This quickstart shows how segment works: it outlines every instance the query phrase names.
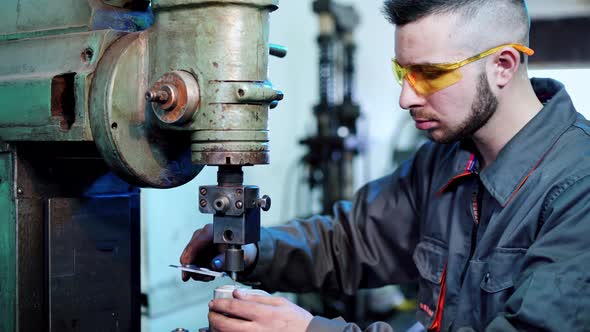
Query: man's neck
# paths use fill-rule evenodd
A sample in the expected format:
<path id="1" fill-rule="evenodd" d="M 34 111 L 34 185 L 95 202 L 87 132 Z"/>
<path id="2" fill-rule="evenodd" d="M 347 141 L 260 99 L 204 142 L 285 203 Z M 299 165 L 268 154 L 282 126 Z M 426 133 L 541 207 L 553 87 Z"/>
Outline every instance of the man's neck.
<path id="1" fill-rule="evenodd" d="M 500 152 L 513 137 L 528 124 L 543 107 L 542 103 L 537 98 L 530 83 L 525 85 L 520 89 L 513 89 L 512 93 L 506 96 L 500 102 L 498 108 L 487 124 L 475 133 L 473 137 L 473 141 L 482 158 L 481 165 L 482 169 L 494 162 Z"/>

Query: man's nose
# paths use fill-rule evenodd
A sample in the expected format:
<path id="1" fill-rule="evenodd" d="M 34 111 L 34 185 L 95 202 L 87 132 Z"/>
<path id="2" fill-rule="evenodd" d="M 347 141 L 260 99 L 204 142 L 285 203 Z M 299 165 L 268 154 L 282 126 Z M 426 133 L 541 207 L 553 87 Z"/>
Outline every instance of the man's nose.
<path id="1" fill-rule="evenodd" d="M 426 102 L 426 98 L 417 93 L 415 89 L 411 86 L 407 80 L 403 80 L 402 89 L 399 100 L 399 104 L 402 109 L 406 109 L 419 108 L 424 106 Z"/>

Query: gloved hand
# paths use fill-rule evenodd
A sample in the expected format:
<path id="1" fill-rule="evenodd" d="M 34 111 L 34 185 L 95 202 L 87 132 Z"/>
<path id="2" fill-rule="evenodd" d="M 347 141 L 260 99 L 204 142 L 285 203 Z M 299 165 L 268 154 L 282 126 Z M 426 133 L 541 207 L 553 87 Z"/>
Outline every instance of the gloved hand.
<path id="1" fill-rule="evenodd" d="M 210 268 L 211 270 L 222 271 L 224 262 L 224 253 L 225 245 L 213 244 L 213 224 L 208 224 L 204 227 L 194 232 L 190 241 L 187 245 L 180 257 L 180 263 L 183 265 L 196 265 L 200 267 Z M 249 244 L 243 246 L 246 268 L 250 267 L 256 260 L 257 254 L 257 247 L 253 244 Z M 192 277 L 192 279 L 202 281 L 210 281 L 214 279 L 213 277 L 182 271 L 182 280 L 186 282 Z"/>

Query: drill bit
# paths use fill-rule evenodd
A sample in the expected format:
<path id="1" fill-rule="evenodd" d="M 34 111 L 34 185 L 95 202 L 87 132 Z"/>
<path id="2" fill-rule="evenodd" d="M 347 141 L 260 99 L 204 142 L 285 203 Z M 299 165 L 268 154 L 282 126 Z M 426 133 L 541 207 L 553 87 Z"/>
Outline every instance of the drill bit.
<path id="1" fill-rule="evenodd" d="M 237 272 L 233 271 L 231 273 L 230 271 L 230 275 L 231 279 L 234 281 L 234 285 L 237 280 Z"/>

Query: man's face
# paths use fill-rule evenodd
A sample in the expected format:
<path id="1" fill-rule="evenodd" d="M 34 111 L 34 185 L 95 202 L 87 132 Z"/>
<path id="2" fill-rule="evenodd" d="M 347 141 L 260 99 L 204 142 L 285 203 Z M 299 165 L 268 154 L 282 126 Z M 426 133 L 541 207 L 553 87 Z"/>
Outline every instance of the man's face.
<path id="1" fill-rule="evenodd" d="M 486 124 L 497 108 L 498 102 L 490 87 L 482 60 L 460 68 L 463 78 L 455 84 L 428 96 L 420 96 L 405 80 L 400 97 L 400 107 L 409 110 L 416 123 L 416 127 L 421 130 L 426 130 L 432 139 L 440 143 L 449 143 L 464 138 L 470 137 Z M 478 52 L 459 46 L 460 32 L 456 30 L 455 17 L 438 15 L 430 16 L 396 29 L 396 59 L 401 65 L 418 64 L 448 63 L 462 60 Z"/>

